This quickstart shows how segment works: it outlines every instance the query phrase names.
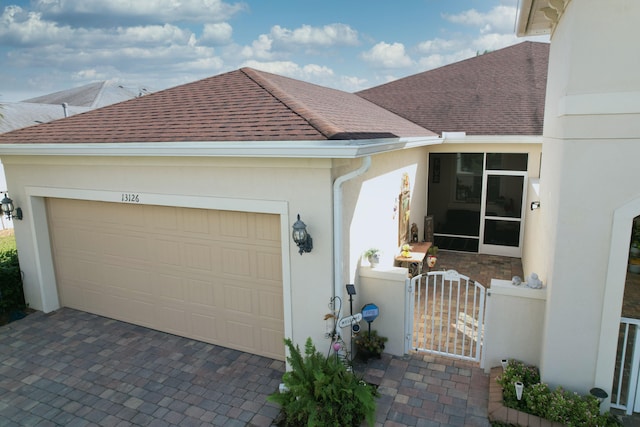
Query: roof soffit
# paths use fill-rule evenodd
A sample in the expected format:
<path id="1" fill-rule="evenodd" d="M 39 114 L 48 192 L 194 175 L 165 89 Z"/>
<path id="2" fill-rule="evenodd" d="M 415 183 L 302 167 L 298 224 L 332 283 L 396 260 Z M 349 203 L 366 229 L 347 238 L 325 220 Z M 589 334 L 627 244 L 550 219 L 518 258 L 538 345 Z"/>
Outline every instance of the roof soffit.
<path id="1" fill-rule="evenodd" d="M 554 30 L 571 0 L 523 0 L 520 9 L 517 24 L 517 35 L 521 37 L 524 36 L 531 36 L 547 34 L 552 34 Z"/>

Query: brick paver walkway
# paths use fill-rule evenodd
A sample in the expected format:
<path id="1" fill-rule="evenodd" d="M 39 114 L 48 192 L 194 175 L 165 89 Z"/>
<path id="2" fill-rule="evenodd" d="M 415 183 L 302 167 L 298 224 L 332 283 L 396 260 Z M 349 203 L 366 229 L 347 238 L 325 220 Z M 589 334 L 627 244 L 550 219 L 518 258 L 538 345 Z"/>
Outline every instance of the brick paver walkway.
<path id="1" fill-rule="evenodd" d="M 212 425 L 217 426 L 269 426 L 280 410 L 275 405 L 265 402 L 266 396 L 276 390 L 284 371 L 284 363 L 144 328 L 65 308 L 49 315 L 38 312 L 0 328 L 0 426 L 167 426 L 171 425 L 190 426 Z"/>
<path id="2" fill-rule="evenodd" d="M 279 412 L 277 405 L 266 402 L 266 397 L 277 389 L 284 371 L 283 362 L 244 353 L 65 308 L 50 314 L 34 313 L 21 320 L 0 327 L 0 426 L 11 426 L 270 426 Z M 416 355 L 401 358 L 384 355 L 382 359 L 355 367 L 369 381 L 379 385 L 377 426 L 487 426 L 488 377 L 474 364 L 437 357 Z"/>

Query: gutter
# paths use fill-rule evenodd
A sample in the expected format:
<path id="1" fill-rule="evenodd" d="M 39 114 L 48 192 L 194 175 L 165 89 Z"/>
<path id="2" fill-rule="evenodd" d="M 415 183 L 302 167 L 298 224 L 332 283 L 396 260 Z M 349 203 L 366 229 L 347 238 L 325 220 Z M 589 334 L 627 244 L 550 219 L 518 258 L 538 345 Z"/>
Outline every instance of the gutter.
<path id="1" fill-rule="evenodd" d="M 140 142 L 114 143 L 0 143 L 0 155 L 70 156 L 161 157 L 255 157 L 324 158 L 356 158 L 374 154 L 442 143 L 442 139 L 436 136 L 387 138 L 358 140 L 263 141 L 194 141 L 172 142 Z"/>
<path id="2" fill-rule="evenodd" d="M 333 190 L 333 214 L 334 234 L 333 238 L 334 248 L 334 287 L 333 294 L 334 298 L 342 295 L 343 245 L 342 246 L 343 238 L 342 222 L 343 206 L 343 194 L 342 185 L 348 181 L 362 175 L 368 171 L 371 165 L 371 156 L 367 156 L 363 158 L 361 166 L 357 169 L 339 177 L 334 181 Z M 336 331 L 339 336 L 341 333 L 339 328 Z"/>

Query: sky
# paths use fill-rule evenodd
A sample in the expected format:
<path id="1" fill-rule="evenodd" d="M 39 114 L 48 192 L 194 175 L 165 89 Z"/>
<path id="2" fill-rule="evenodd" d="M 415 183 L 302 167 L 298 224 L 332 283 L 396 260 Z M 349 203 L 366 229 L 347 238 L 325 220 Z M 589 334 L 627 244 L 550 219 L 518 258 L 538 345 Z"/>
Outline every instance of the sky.
<path id="1" fill-rule="evenodd" d="M 515 36 L 515 22 L 519 0 L 249 0 L 243 1 L 193 0 L 2 0 L 0 4 L 0 102 L 14 102 L 99 81 L 110 80 L 134 90 L 143 87 L 160 90 L 241 68 L 246 66 L 349 92 L 362 90 L 527 40 L 548 41 L 548 37 L 523 39 Z"/>

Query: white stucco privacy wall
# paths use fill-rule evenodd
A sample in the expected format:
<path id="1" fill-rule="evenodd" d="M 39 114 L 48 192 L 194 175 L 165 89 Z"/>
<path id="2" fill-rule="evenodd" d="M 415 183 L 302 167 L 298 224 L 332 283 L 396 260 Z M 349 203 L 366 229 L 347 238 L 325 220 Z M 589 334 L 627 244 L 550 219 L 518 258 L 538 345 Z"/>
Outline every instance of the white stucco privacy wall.
<path id="1" fill-rule="evenodd" d="M 426 185 L 428 165 L 428 150 L 424 148 L 414 148 L 374 156 L 370 170 L 362 176 L 345 184 L 344 203 L 344 216 L 343 229 L 346 235 L 344 241 L 347 246 L 344 253 L 349 255 L 345 262 L 345 270 L 343 276 L 347 283 L 353 283 L 357 267 L 362 254 L 371 247 L 375 247 L 383 251 L 382 263 L 391 267 L 398 248 L 398 217 L 397 206 L 404 174 L 408 174 L 411 191 L 410 223 L 416 223 L 420 231 L 418 236 L 422 237 L 424 216 L 426 211 Z M 360 160 L 357 160 L 346 169 L 350 170 L 359 164 Z"/>
<path id="2" fill-rule="evenodd" d="M 515 359 L 534 366 L 539 366 L 543 331 L 546 293 L 546 288 L 538 289 L 533 289 L 522 286 L 514 286 L 510 280 L 492 279 L 490 288 L 487 292 L 487 300 L 483 349 L 483 356 L 485 372 L 489 373 L 492 367 L 499 366 L 502 359 Z"/>
<path id="3" fill-rule="evenodd" d="M 637 162 L 640 157 L 640 81 L 637 74 L 640 64 L 636 41 L 640 36 L 640 3 L 633 0 L 616 0 L 604 3 L 594 0 L 570 1 L 551 37 L 550 63 L 545 113 L 545 124 L 540 189 L 541 213 L 544 217 L 545 232 L 542 236 L 549 249 L 546 254 L 548 294 L 541 368 L 543 381 L 585 393 L 594 385 L 610 391 L 613 377 L 617 336 L 624 286 L 625 265 L 631 227 L 630 219 L 640 197 L 637 175 Z"/>

